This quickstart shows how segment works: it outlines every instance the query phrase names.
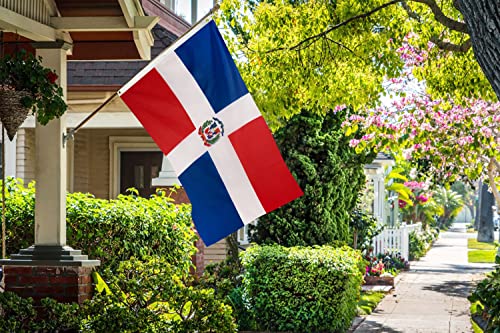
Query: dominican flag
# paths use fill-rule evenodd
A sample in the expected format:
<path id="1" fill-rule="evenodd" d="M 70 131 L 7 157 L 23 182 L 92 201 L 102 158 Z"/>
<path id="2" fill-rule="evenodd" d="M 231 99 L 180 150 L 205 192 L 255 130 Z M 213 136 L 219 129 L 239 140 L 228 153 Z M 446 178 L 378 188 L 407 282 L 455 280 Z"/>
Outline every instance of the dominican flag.
<path id="1" fill-rule="evenodd" d="M 210 18 L 192 30 L 154 60 L 118 92 L 120 96 L 170 161 L 192 204 L 192 217 L 198 232 L 207 246 L 211 245 L 261 216 L 301 196 L 302 192 L 284 162 L 269 129 L 246 87 L 215 24 Z"/>

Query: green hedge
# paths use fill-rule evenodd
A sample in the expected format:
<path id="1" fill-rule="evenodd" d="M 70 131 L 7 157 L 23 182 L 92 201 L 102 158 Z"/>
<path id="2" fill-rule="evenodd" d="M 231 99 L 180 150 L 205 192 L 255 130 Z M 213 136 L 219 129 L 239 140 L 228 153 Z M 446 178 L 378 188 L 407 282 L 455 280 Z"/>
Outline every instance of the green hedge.
<path id="1" fill-rule="evenodd" d="M 243 293 L 242 297 L 249 313 L 255 321 L 255 330 L 306 332 L 344 332 L 349 328 L 355 315 L 364 271 L 364 263 L 359 252 L 348 247 L 334 248 L 329 246 L 315 247 L 293 247 L 289 248 L 273 245 L 271 246 L 253 246 L 242 254 L 242 262 L 245 269 L 243 280 Z"/>
<path id="2" fill-rule="evenodd" d="M 91 258 L 101 260 L 101 267 L 115 269 L 121 261 L 134 257 L 139 259 L 154 255 L 160 255 L 173 265 L 187 272 L 191 265 L 191 257 L 195 250 L 194 244 L 196 237 L 193 231 L 189 205 L 173 205 L 170 199 L 160 194 L 147 199 L 132 195 L 120 195 L 117 199 L 111 200 L 96 199 L 90 194 L 72 193 L 67 195 L 67 243 L 74 248 L 81 250 Z M 11 254 L 32 245 L 34 241 L 34 209 L 35 185 L 31 182 L 26 188 L 20 180 L 9 179 L 7 184 L 6 205 L 7 253 Z"/>

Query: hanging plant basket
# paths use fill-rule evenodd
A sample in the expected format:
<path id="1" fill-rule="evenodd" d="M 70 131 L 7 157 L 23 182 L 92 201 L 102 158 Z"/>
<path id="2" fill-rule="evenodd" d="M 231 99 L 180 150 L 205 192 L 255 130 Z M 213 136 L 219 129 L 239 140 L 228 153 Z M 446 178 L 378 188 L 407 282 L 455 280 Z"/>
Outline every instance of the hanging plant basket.
<path id="1" fill-rule="evenodd" d="M 58 75 L 50 69 L 42 67 L 41 59 L 23 49 L 12 54 L 8 54 L 0 59 L 0 119 L 7 130 L 8 136 L 12 140 L 19 127 L 30 113 L 36 116 L 36 120 L 42 125 L 46 125 L 51 120 L 59 117 L 66 111 L 67 107 L 63 94 L 63 90 L 57 83 Z"/>
<path id="2" fill-rule="evenodd" d="M 8 90 L 4 90 L 0 89 L 0 120 L 4 126 L 6 130 L 8 137 L 12 141 L 18 129 L 26 119 L 30 111 L 30 109 L 24 106 L 21 101 L 24 98 L 32 96 L 29 92 L 24 91 Z"/>

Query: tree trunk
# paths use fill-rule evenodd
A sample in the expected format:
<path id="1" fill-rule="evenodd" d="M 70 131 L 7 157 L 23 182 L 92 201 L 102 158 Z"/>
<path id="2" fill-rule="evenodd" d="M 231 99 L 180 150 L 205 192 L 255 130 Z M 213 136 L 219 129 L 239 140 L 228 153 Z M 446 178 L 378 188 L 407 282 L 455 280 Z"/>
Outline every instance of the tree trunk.
<path id="1" fill-rule="evenodd" d="M 497 96 L 500 100 L 500 0 L 456 0 L 456 4 L 459 10 L 463 15 L 471 38 L 474 55 Z"/>
<path id="2" fill-rule="evenodd" d="M 488 187 L 487 183 L 482 185 L 481 194 L 480 207 L 477 216 L 479 220 L 478 236 L 477 239 L 480 242 L 494 242 L 494 237 L 493 214 L 492 207 L 495 203 L 494 196 L 488 191 Z"/>
<path id="3" fill-rule="evenodd" d="M 466 208 L 468 208 L 468 211 L 469 209 L 471 215 L 471 219 L 474 220 L 475 218 L 475 205 L 472 203 L 468 203 L 470 204 L 466 204 Z"/>
<path id="4" fill-rule="evenodd" d="M 474 230 L 478 231 L 479 226 L 480 208 L 481 196 L 483 184 L 482 180 L 479 180 L 478 183 L 476 192 L 477 200 L 475 204 L 475 210 L 476 212 L 474 220 Z"/>

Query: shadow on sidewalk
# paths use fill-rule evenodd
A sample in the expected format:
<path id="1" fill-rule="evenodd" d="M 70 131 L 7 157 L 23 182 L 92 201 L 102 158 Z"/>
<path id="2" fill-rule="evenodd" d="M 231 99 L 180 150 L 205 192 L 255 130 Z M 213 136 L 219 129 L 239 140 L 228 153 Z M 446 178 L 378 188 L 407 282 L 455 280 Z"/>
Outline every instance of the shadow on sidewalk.
<path id="1" fill-rule="evenodd" d="M 357 333 L 374 332 L 395 333 L 403 333 L 404 331 L 391 328 L 376 322 L 369 320 L 365 320 L 356 331 Z"/>
<path id="2" fill-rule="evenodd" d="M 466 298 L 470 293 L 473 286 L 473 283 L 469 281 L 447 281 L 438 284 L 434 284 L 427 286 L 423 287 L 423 290 L 439 292 L 452 297 L 457 297 Z"/>

